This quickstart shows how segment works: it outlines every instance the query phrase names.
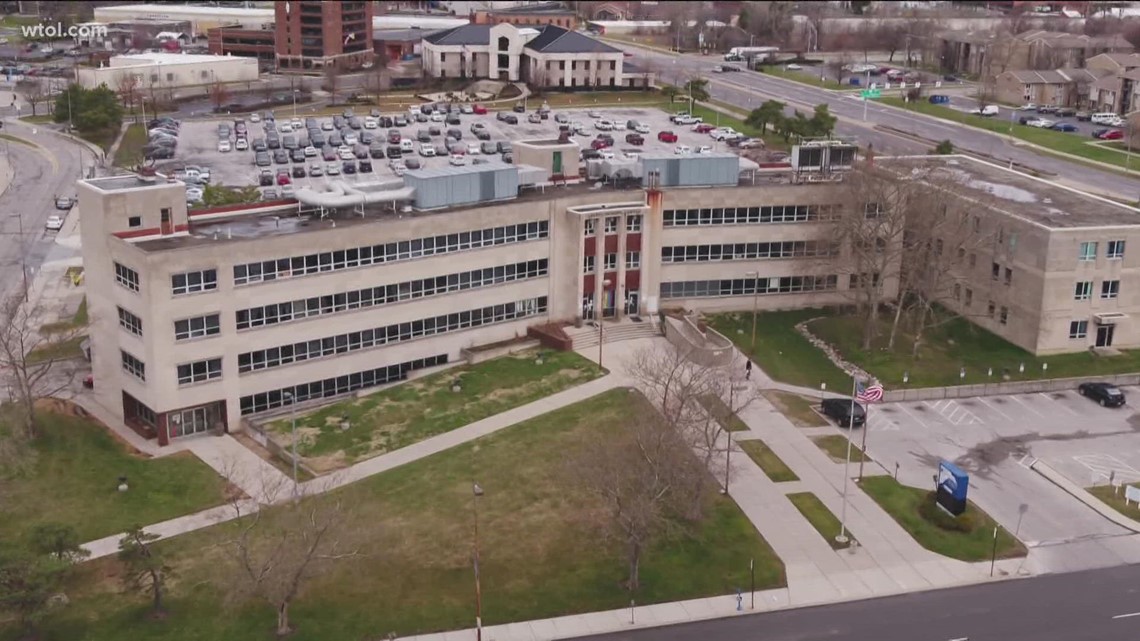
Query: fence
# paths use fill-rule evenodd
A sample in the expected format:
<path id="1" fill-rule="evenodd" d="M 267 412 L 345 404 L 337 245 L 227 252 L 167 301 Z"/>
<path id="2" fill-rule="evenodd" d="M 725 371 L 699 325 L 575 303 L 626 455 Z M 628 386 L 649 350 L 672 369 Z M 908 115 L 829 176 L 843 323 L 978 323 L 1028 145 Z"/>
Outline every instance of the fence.
<path id="1" fill-rule="evenodd" d="M 887 402 L 937 400 L 984 396 L 1008 395 L 1073 390 L 1081 383 L 1094 381 L 1111 383 L 1121 386 L 1140 384 L 1140 373 L 1129 374 L 1052 379 L 1045 379 L 927 388 L 888 390 L 882 399 Z"/>

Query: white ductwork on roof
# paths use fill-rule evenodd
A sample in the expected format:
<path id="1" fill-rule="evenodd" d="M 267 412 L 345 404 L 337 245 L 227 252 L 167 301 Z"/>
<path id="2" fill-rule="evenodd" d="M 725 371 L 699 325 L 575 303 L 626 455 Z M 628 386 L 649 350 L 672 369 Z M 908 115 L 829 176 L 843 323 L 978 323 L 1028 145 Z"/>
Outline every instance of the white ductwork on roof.
<path id="1" fill-rule="evenodd" d="M 394 203 L 414 200 L 415 188 L 406 186 L 403 181 L 390 181 L 381 183 L 351 184 L 341 181 L 337 181 L 329 184 L 323 192 L 307 188 L 297 190 L 295 197 L 299 202 L 305 205 L 336 209 L 360 206 L 377 203 Z"/>

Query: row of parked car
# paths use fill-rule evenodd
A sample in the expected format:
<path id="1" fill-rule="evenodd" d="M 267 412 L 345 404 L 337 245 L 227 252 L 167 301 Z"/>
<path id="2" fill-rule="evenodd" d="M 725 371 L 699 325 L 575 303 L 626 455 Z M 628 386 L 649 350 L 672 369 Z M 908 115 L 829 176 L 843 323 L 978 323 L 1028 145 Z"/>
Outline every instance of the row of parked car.
<path id="1" fill-rule="evenodd" d="M 152 120 L 147 123 L 147 131 L 148 141 L 142 150 L 144 158 L 150 160 L 168 159 L 173 158 L 177 147 L 180 128 L 180 121 L 168 116 L 163 116 Z"/>

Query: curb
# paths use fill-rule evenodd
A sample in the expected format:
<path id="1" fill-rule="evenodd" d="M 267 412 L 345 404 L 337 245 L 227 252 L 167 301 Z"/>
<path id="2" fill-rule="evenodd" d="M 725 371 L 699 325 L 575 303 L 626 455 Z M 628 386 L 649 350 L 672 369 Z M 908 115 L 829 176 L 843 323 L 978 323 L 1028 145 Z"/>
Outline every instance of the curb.
<path id="1" fill-rule="evenodd" d="M 1105 518 L 1122 527 L 1135 533 L 1140 533 L 1140 523 L 1123 515 L 1065 477 L 1038 458 L 1028 467 Z"/>

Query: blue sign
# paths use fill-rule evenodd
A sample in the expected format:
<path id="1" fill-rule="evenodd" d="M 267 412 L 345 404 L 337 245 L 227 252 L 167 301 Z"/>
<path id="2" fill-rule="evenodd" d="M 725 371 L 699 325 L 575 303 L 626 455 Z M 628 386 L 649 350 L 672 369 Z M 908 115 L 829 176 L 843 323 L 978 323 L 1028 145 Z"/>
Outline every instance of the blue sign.
<path id="1" fill-rule="evenodd" d="M 959 501 L 965 501 L 967 497 L 969 478 L 967 474 L 955 465 L 947 461 L 943 460 L 939 464 L 938 486 L 940 490 L 944 490 L 955 499 Z"/>

